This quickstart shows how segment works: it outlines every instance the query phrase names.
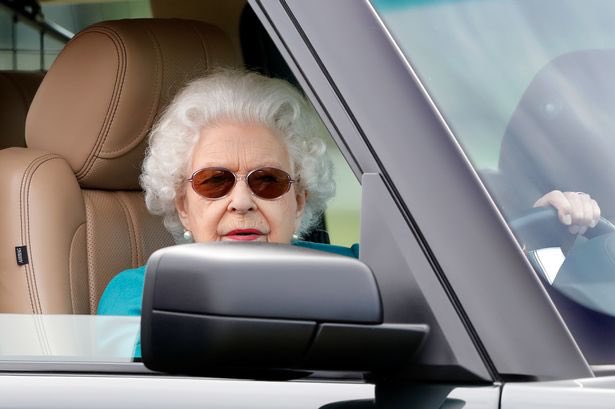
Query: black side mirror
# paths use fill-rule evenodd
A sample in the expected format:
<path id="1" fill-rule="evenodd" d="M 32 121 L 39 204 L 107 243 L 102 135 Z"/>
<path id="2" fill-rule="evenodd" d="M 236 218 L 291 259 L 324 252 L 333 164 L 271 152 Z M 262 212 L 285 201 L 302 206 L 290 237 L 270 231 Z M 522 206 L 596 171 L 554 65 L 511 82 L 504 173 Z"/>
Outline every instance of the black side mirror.
<path id="1" fill-rule="evenodd" d="M 351 258 L 293 246 L 255 243 L 214 243 L 177 246 L 156 251 L 148 262 L 144 292 L 141 330 L 143 361 L 148 368 L 159 371 L 197 375 L 259 378 L 290 371 L 370 371 L 401 367 L 408 362 L 419 348 L 428 331 L 427 325 L 384 324 L 379 290 L 371 270 L 361 261 Z"/>

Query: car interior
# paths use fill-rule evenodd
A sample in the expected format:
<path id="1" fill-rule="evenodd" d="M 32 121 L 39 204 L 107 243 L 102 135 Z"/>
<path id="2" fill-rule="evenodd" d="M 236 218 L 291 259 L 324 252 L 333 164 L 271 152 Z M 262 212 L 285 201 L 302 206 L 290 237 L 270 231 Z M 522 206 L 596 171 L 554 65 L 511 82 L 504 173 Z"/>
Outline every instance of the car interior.
<path id="1" fill-rule="evenodd" d="M 120 271 L 143 265 L 155 250 L 175 243 L 158 217 L 150 215 L 145 207 L 138 180 L 150 129 L 177 91 L 190 79 L 203 75 L 213 67 L 244 67 L 297 84 L 292 74 L 256 16 L 244 1 L 218 2 L 182 2 L 182 7 L 170 7 L 167 2 L 153 1 L 151 5 L 153 18 L 112 20 L 91 25 L 74 36 L 61 51 L 48 71 L 22 72 L 12 70 L 0 72 L 0 107 L 10 106 L 0 114 L 6 126 L 0 141 L 0 165 L 3 175 L 0 179 L 0 189 L 4 192 L 0 204 L 0 224 L 6 228 L 1 238 L 0 269 L 6 274 L 0 275 L 0 313 L 95 314 L 99 300 L 108 282 Z M 319 225 L 305 239 L 310 241 L 329 243 L 324 216 Z M 174 18 L 189 15 L 190 19 Z"/>
<path id="2" fill-rule="evenodd" d="M 113 274 L 126 268 L 142 265 L 154 250 L 173 243 L 159 219 L 148 214 L 137 182 L 148 133 L 159 113 L 186 80 L 202 74 L 213 65 L 237 65 L 228 40 L 222 31 L 206 23 L 153 19 L 119 21 L 97 24 L 80 33 L 66 46 L 45 78 L 34 99 L 26 125 L 27 148 L 12 148 L 1 151 L 0 163 L 5 173 L 2 189 L 5 194 L 2 214 L 4 226 L 11 226 L 3 237 L 4 247 L 10 248 L 12 243 L 21 243 L 28 258 L 25 275 L 15 272 L 23 267 L 15 263 L 4 271 L 16 273 L 6 275 L 0 296 L 3 311 L 38 313 L 95 313 L 98 300 Z"/>

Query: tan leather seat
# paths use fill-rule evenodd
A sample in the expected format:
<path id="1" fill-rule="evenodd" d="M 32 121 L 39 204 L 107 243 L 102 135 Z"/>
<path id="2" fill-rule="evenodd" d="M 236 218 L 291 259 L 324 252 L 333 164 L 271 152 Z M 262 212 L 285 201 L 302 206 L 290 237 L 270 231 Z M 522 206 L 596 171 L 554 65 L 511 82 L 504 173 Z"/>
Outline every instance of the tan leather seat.
<path id="1" fill-rule="evenodd" d="M 121 270 L 142 265 L 154 250 L 174 243 L 159 219 L 147 214 L 138 182 L 148 134 L 157 117 L 175 93 L 187 80 L 203 74 L 214 65 L 236 66 L 230 43 L 220 30 L 210 25 L 196 21 L 143 19 L 103 22 L 85 29 L 67 44 L 42 82 L 28 113 L 26 128 L 27 148 L 11 148 L 0 151 L 0 291 L 0 312 L 95 314 L 100 296 L 110 279 Z"/>
<path id="2" fill-rule="evenodd" d="M 27 112 L 34 96 L 45 74 L 41 72 L 9 71 L 0 71 L 0 149 L 11 147 L 25 147 L 25 125 Z"/>

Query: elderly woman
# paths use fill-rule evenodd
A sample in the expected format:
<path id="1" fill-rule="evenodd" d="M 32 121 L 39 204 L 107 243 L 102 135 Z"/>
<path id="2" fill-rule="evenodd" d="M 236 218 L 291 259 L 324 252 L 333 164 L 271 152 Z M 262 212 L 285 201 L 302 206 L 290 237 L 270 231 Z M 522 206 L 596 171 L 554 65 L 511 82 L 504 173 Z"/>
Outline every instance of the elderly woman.
<path id="1" fill-rule="evenodd" d="M 179 243 L 221 241 L 241 242 L 252 241 L 292 244 L 316 248 L 356 257 L 357 249 L 303 242 L 297 240 L 314 226 L 335 191 L 331 162 L 326 155 L 326 145 L 321 137 L 325 130 L 316 114 L 304 97 L 287 82 L 248 72 L 223 70 L 192 82 L 174 99 L 152 132 L 141 179 L 149 212 L 163 216 L 165 225 Z M 110 282 L 99 303 L 98 313 L 112 315 L 140 315 L 145 268 L 123 271 Z"/>

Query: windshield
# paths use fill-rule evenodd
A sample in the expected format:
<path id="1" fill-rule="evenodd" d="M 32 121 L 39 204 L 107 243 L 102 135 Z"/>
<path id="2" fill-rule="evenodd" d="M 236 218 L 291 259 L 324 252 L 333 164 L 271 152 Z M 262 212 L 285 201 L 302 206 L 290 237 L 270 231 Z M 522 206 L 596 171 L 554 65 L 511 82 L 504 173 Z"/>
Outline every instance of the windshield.
<path id="1" fill-rule="evenodd" d="M 425 87 L 495 201 L 591 363 L 614 363 L 615 359 L 607 336 L 615 326 L 615 266 L 614 257 L 615 184 L 611 179 L 615 150 L 615 81 L 612 77 L 615 70 L 615 4 L 611 1 L 517 0 L 473 0 L 457 1 L 435 0 L 373 0 L 372 4 Z"/>

